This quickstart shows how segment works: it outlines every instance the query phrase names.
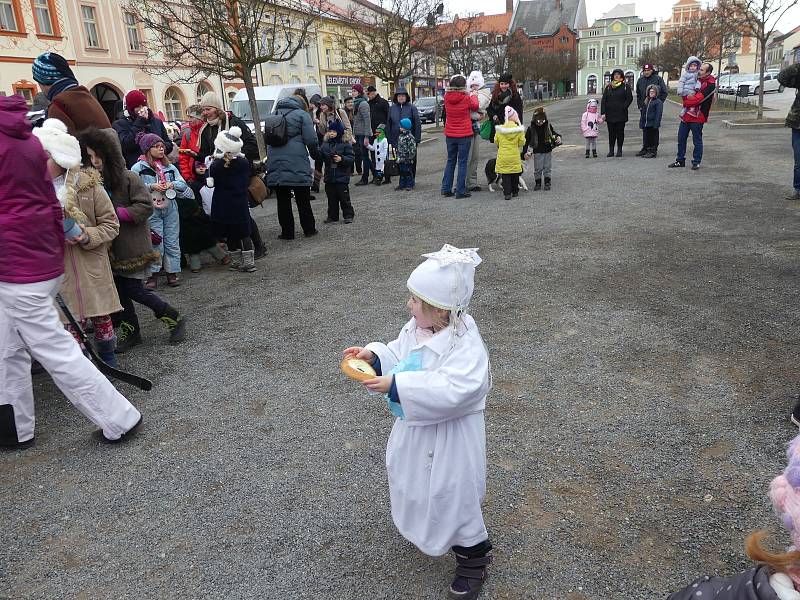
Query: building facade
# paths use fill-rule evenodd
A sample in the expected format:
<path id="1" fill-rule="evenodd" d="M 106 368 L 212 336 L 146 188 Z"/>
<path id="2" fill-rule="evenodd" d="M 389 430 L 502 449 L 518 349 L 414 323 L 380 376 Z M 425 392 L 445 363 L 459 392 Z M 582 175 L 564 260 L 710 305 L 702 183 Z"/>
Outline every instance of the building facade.
<path id="1" fill-rule="evenodd" d="M 797 57 L 796 48 L 800 47 L 800 25 L 785 34 L 780 34 L 774 37 L 767 48 L 767 68 L 774 69 L 780 69 L 784 67 L 797 62 Z"/>
<path id="2" fill-rule="evenodd" d="M 602 88 L 611 80 L 611 72 L 618 68 L 623 69 L 627 83 L 634 87 L 640 74 L 638 59 L 642 52 L 657 46 L 656 21 L 644 21 L 635 15 L 635 4 L 620 5 L 600 18 L 592 26 L 579 30 L 579 54 L 583 66 L 578 72 L 578 93 L 582 95 L 602 95 Z"/>

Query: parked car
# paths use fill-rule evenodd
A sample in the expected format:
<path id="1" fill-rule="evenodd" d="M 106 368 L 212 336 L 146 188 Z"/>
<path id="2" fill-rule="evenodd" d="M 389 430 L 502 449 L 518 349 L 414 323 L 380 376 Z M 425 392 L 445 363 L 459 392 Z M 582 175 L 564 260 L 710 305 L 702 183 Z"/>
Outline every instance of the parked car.
<path id="1" fill-rule="evenodd" d="M 738 89 L 738 81 L 745 79 L 750 79 L 754 76 L 750 74 L 730 74 L 727 73 L 720 75 L 717 81 L 719 94 L 736 94 Z"/>
<path id="2" fill-rule="evenodd" d="M 764 93 L 773 92 L 783 93 L 784 87 L 777 81 L 777 73 L 773 71 L 764 73 Z M 749 85 L 749 93 L 753 95 L 758 95 L 760 85 L 759 78 L 759 74 L 753 74 L 741 79 L 736 83 L 739 85 Z"/>
<path id="3" fill-rule="evenodd" d="M 274 112 L 278 100 L 291 96 L 297 88 L 303 88 L 308 98 L 316 94 L 322 95 L 322 91 L 318 83 L 296 83 L 282 85 L 258 86 L 254 88 L 258 112 L 261 119 Z M 246 89 L 241 88 L 234 97 L 230 109 L 233 114 L 242 120 L 254 131 L 253 118 Z M 263 130 L 263 119 L 260 126 Z"/>
<path id="4" fill-rule="evenodd" d="M 436 97 L 423 97 L 417 99 L 414 103 L 418 110 L 421 123 L 431 122 L 432 124 L 435 120 L 435 113 L 437 101 Z M 438 101 L 440 109 L 440 115 L 442 105 L 441 101 Z"/>

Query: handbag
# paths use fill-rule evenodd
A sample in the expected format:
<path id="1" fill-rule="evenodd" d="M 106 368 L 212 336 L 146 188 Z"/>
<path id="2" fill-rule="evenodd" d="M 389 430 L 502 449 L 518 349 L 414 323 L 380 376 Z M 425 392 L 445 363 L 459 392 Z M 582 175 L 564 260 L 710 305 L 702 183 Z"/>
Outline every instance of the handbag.
<path id="1" fill-rule="evenodd" d="M 261 178 L 256 175 L 252 175 L 248 187 L 248 195 L 249 207 L 254 208 L 260 206 L 269 196 L 269 191 Z"/>
<path id="2" fill-rule="evenodd" d="M 383 172 L 385 177 L 399 176 L 399 165 L 397 159 L 396 153 L 392 147 L 390 147 L 389 152 L 389 156 L 385 162 Z"/>
<path id="3" fill-rule="evenodd" d="M 489 119 L 485 119 L 480 125 L 479 130 L 479 134 L 482 139 L 487 140 L 491 140 L 492 125 L 492 121 Z"/>

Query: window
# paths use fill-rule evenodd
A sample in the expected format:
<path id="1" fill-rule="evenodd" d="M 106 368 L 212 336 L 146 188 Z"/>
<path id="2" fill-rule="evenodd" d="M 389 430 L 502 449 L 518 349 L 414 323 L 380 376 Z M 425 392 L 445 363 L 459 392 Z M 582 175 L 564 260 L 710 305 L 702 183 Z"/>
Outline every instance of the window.
<path id="1" fill-rule="evenodd" d="M 307 44 L 304 49 L 305 51 L 305 62 L 306 66 L 310 66 L 308 67 L 314 66 L 313 55 L 311 46 Z"/>
<path id="2" fill-rule="evenodd" d="M 593 47 L 594 48 L 589 48 L 588 53 L 588 60 L 591 61 L 596 61 L 597 59 L 597 49 Z"/>
<path id="3" fill-rule="evenodd" d="M 468 46 L 472 45 L 472 40 L 471 38 L 467 38 L 466 41 L 466 46 Z"/>
<path id="4" fill-rule="evenodd" d="M 460 45 L 459 40 L 455 39 L 452 42 L 452 47 L 455 48 L 459 48 Z"/>
<path id="5" fill-rule="evenodd" d="M 642 43 L 641 48 L 641 49 L 643 53 L 649 50 L 650 48 L 650 46 L 648 42 Z"/>
<path id="6" fill-rule="evenodd" d="M 199 102 L 202 98 L 202 96 L 211 90 L 209 86 L 202 82 L 197 85 L 196 90 L 196 96 Z"/>
<path id="7" fill-rule="evenodd" d="M 164 53 L 167 56 L 172 56 L 175 54 L 174 47 L 174 39 L 171 34 L 167 34 L 163 39 Z M 164 16 L 162 19 L 162 24 L 165 32 L 171 32 L 172 30 L 169 20 Z"/>
<path id="8" fill-rule="evenodd" d="M 634 28 L 634 32 L 640 33 L 645 31 L 645 27 L 640 25 L 641 26 L 635 26 Z"/>
<path id="9" fill-rule="evenodd" d="M 562 44 L 566 44 L 568 42 L 568 38 L 565 36 L 561 36 L 560 41 Z"/>
<path id="10" fill-rule="evenodd" d="M 34 87 L 27 85 L 13 85 L 13 90 L 15 94 L 22 96 L 25 100 L 29 108 L 32 106 L 34 97 L 36 95 L 36 91 Z"/>
<path id="11" fill-rule="evenodd" d="M 628 44 L 626 47 L 626 58 L 630 59 L 635 57 L 635 46 L 632 44 Z"/>
<path id="12" fill-rule="evenodd" d="M 501 35 L 496 35 L 495 38 L 495 43 L 502 43 L 503 39 L 503 36 Z"/>
<path id="13" fill-rule="evenodd" d="M 587 79 L 587 94 L 597 94 L 597 77 L 594 75 L 590 75 Z"/>
<path id="14" fill-rule="evenodd" d="M 330 47 L 325 49 L 325 54 L 326 68 L 329 69 L 331 68 L 331 51 Z"/>
<path id="15" fill-rule="evenodd" d="M 96 8 L 92 6 L 81 5 L 81 13 L 84 26 L 84 32 L 86 36 L 86 45 L 90 48 L 100 48 L 100 41 L 97 24 Z"/>
<path id="16" fill-rule="evenodd" d="M 136 22 L 136 18 L 134 14 L 130 12 L 125 12 L 124 17 L 126 28 L 128 43 L 128 50 L 137 52 L 142 50 L 138 26 Z"/>
<path id="17" fill-rule="evenodd" d="M 34 0 L 33 5 L 36 28 L 37 32 L 41 35 L 52 36 L 57 35 L 57 30 L 53 20 L 53 16 L 54 12 L 51 6 L 51 0 Z"/>
<path id="18" fill-rule="evenodd" d="M 172 121 L 181 120 L 183 115 L 183 108 L 179 92 L 174 88 L 168 88 L 165 94 L 164 100 L 167 120 Z"/>
<path id="19" fill-rule="evenodd" d="M 18 32 L 23 33 L 22 25 L 23 21 L 19 12 L 18 0 L 0 0 L 0 31 L 11 32 Z"/>
<path id="20" fill-rule="evenodd" d="M 600 31 L 598 30 L 590 30 L 589 33 L 589 37 L 596 37 L 600 35 Z"/>
<path id="21" fill-rule="evenodd" d="M 607 50 L 608 55 L 608 59 L 612 60 L 616 59 L 616 47 L 614 46 L 609 46 Z"/>

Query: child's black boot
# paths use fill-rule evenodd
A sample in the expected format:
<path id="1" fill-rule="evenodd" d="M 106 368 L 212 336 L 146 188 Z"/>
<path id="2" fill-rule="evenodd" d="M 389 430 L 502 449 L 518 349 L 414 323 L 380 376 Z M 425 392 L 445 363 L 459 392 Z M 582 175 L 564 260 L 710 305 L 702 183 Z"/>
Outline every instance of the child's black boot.
<path id="1" fill-rule="evenodd" d="M 593 158 L 597 158 L 598 156 L 596 149 L 594 150 L 592 150 L 592 154 Z"/>
<path id="2" fill-rule="evenodd" d="M 487 540 L 471 548 L 454 547 L 456 562 L 455 577 L 448 589 L 447 596 L 449 600 L 473 600 L 477 598 L 488 576 L 487 566 L 492 562 L 491 543 Z"/>
<path id="3" fill-rule="evenodd" d="M 126 352 L 133 347 L 142 344 L 142 339 L 138 319 L 134 318 L 133 320 L 125 320 L 121 321 L 119 327 L 117 335 L 117 341 L 115 351 L 118 355 Z"/>
<path id="4" fill-rule="evenodd" d="M 167 307 L 163 315 L 157 317 L 166 325 L 170 335 L 169 342 L 173 344 L 181 342 L 185 337 L 186 318 L 182 315 L 180 315 L 176 309 L 169 305 Z"/>
<path id="5" fill-rule="evenodd" d="M 551 188 L 551 180 L 549 177 L 545 177 L 544 182 L 544 189 L 545 191 L 549 191 Z"/>
<path id="6" fill-rule="evenodd" d="M 589 158 L 590 156 L 590 151 L 588 148 L 585 152 L 585 158 Z"/>
<path id="7" fill-rule="evenodd" d="M 542 180 L 540 179 L 536 179 L 535 182 L 534 191 L 538 191 L 542 189 Z"/>

